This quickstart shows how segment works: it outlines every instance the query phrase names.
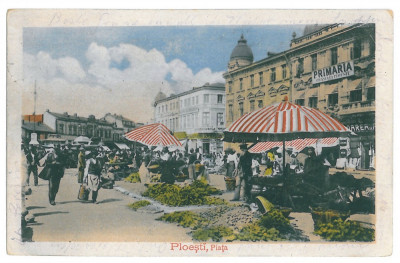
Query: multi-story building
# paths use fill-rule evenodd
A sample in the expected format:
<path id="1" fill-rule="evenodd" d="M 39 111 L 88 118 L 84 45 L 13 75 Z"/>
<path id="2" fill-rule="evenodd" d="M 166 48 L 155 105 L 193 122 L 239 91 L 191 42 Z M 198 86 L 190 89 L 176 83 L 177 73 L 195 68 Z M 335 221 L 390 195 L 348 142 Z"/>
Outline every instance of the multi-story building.
<path id="1" fill-rule="evenodd" d="M 351 153 L 349 157 L 360 158 L 359 168 L 367 169 L 374 167 L 375 137 L 375 24 L 355 24 L 351 25 L 337 24 L 317 26 L 306 26 L 303 36 L 297 37 L 294 33 L 289 49 L 276 54 L 270 53 L 268 57 L 253 63 L 253 54 L 242 35 L 237 45 L 232 52 L 228 66 L 228 71 L 224 74 L 227 99 L 226 108 L 227 126 L 244 114 L 272 103 L 282 101 L 285 96 L 292 102 L 297 104 L 315 108 L 336 118 L 359 136 L 351 137 L 350 142 Z"/>
<path id="2" fill-rule="evenodd" d="M 121 128 L 122 129 L 124 133 L 126 133 L 136 128 L 137 126 L 137 124 L 133 121 L 121 115 L 115 114 L 107 113 L 102 119 L 106 120 L 108 123 L 115 124 L 113 125 L 117 128 Z"/>
<path id="3" fill-rule="evenodd" d="M 43 123 L 47 125 L 51 129 L 55 131 L 63 139 L 70 141 L 74 140 L 77 136 L 86 136 L 90 138 L 97 138 L 105 142 L 110 141 L 117 141 L 123 138 L 118 133 L 118 139 L 114 134 L 114 124 L 109 123 L 103 119 L 96 119 L 94 115 L 90 115 L 88 118 L 84 117 L 81 117 L 76 114 L 70 115 L 66 112 L 62 114 L 53 112 L 47 110 L 43 115 Z M 123 131 L 120 133 L 123 134 Z"/>
<path id="4" fill-rule="evenodd" d="M 225 91 L 224 84 L 220 83 L 211 84 L 207 83 L 200 87 L 195 87 L 191 90 L 175 95 L 159 99 L 155 101 L 155 122 L 163 123 L 181 140 L 187 141 L 187 148 L 199 148 L 204 153 L 220 152 L 224 149 L 221 140 L 223 131 L 225 127 Z"/>
<path id="5" fill-rule="evenodd" d="M 159 92 L 156 97 L 154 105 L 155 109 L 155 123 L 161 123 L 165 125 L 173 132 L 180 131 L 180 120 L 179 116 L 180 108 L 180 104 L 179 95 L 172 95 L 168 97 L 163 93 Z"/>

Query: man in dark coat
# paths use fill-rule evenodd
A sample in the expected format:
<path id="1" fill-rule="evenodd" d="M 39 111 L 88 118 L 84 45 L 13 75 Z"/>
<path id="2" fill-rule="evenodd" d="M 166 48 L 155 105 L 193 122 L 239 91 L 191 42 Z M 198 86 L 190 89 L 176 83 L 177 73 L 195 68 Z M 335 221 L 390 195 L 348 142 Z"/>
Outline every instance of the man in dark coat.
<path id="1" fill-rule="evenodd" d="M 31 148 L 31 149 L 27 151 L 26 155 L 27 165 L 28 163 L 27 170 L 27 176 L 26 185 L 28 185 L 29 187 L 30 175 L 32 172 L 34 176 L 34 185 L 37 186 L 38 184 L 38 170 L 39 160 L 38 155 L 34 147 Z"/>
<path id="2" fill-rule="evenodd" d="M 243 183 L 244 185 L 244 199 L 246 202 L 250 202 L 251 197 L 250 195 L 251 187 L 252 167 L 251 169 L 252 163 L 252 157 L 251 153 L 248 152 L 247 144 L 243 144 L 239 146 L 242 152 L 243 152 L 239 159 L 238 167 L 240 167 L 242 172 L 241 175 L 240 180 L 236 188 L 234 197 L 233 201 L 239 200 L 240 196 L 240 189 Z"/>
<path id="3" fill-rule="evenodd" d="M 50 166 L 47 168 L 50 169 L 49 174 L 50 174 L 49 181 L 49 201 L 51 205 L 55 205 L 55 199 L 58 192 L 61 179 L 63 177 L 64 173 L 64 167 L 65 157 L 63 153 L 58 146 L 57 148 L 56 146 L 55 150 L 49 153 L 46 160 L 46 166 Z"/>

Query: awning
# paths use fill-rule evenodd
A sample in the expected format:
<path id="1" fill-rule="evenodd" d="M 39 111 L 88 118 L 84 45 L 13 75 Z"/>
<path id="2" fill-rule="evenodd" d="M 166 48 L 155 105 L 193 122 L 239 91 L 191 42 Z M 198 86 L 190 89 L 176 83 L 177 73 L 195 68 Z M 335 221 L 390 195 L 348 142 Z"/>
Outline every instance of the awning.
<path id="1" fill-rule="evenodd" d="M 178 140 L 182 140 L 187 138 L 187 136 L 186 132 L 175 132 L 174 135 Z"/>
<path id="2" fill-rule="evenodd" d="M 126 144 L 120 143 L 115 143 L 116 146 L 121 150 L 129 150 L 130 149 Z"/>
<path id="3" fill-rule="evenodd" d="M 305 147 L 314 146 L 316 143 L 318 139 L 312 138 L 308 138 L 306 139 L 297 139 L 286 143 L 286 148 L 291 148 L 295 151 L 298 152 L 302 151 Z"/>
<path id="4" fill-rule="evenodd" d="M 330 147 L 337 146 L 339 143 L 339 138 L 335 137 L 331 137 L 327 138 L 324 138 L 319 140 L 318 143 L 321 147 Z"/>
<path id="5" fill-rule="evenodd" d="M 368 82 L 366 86 L 368 88 L 375 87 L 375 76 L 371 77 L 368 81 Z"/>
<path id="6" fill-rule="evenodd" d="M 260 153 L 265 152 L 271 149 L 276 147 L 280 147 L 283 145 L 282 142 L 260 142 L 256 144 L 250 149 L 249 150 L 250 153 Z"/>
<path id="7" fill-rule="evenodd" d="M 315 138 L 297 139 L 290 141 L 286 142 L 285 145 L 286 149 L 290 149 L 296 152 L 301 152 L 304 148 L 308 147 L 312 147 L 316 148 L 317 144 L 320 147 L 330 147 L 338 145 L 339 141 L 340 140 L 336 137 L 331 137 L 327 138 L 319 139 Z M 273 148 L 278 147 L 282 147 L 282 142 L 260 142 L 256 144 L 249 150 L 249 152 L 254 153 L 260 153 L 265 152 Z"/>

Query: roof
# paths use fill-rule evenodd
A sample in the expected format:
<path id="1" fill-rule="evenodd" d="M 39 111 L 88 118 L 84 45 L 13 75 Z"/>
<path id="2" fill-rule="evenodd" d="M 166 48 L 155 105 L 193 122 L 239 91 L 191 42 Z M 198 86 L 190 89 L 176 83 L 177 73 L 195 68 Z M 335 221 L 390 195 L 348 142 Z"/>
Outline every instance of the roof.
<path id="1" fill-rule="evenodd" d="M 206 83 L 202 86 L 198 87 L 194 87 L 190 90 L 177 94 L 172 95 L 163 99 L 157 100 L 155 101 L 155 105 L 161 102 L 166 101 L 192 93 L 202 90 L 206 89 L 223 90 L 224 92 L 225 88 L 225 84 L 223 83 L 214 83 L 208 84 L 210 83 Z"/>
<path id="2" fill-rule="evenodd" d="M 247 41 L 242 34 L 240 39 L 239 39 L 237 44 L 235 48 L 233 50 L 230 57 L 230 60 L 239 59 L 245 59 L 250 61 L 253 62 L 254 57 L 251 48 L 247 45 Z"/>
<path id="3" fill-rule="evenodd" d="M 53 130 L 48 126 L 42 123 L 34 122 L 23 122 L 21 126 L 22 128 L 23 129 L 31 131 L 44 132 L 50 133 L 54 133 L 55 131 Z"/>
<path id="4" fill-rule="evenodd" d="M 62 114 L 48 111 L 48 113 L 56 117 L 57 119 L 62 120 L 68 121 L 87 122 L 91 122 L 89 121 L 100 123 L 106 125 L 113 125 L 109 123 L 104 119 L 97 119 L 92 115 L 89 116 L 89 118 L 85 117 L 78 116 L 74 114 L 75 115 L 70 115 L 67 113 Z M 90 116 L 93 116 L 93 118 L 90 118 Z"/>

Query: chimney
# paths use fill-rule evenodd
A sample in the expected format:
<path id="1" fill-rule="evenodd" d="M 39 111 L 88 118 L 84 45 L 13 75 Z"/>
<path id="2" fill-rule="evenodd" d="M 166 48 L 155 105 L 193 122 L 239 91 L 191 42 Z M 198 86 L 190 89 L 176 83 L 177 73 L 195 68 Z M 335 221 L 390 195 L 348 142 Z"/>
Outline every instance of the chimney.
<path id="1" fill-rule="evenodd" d="M 74 113 L 74 117 L 77 117 L 77 113 Z"/>
<path id="2" fill-rule="evenodd" d="M 68 112 L 66 112 L 62 113 L 66 116 L 68 116 Z"/>

